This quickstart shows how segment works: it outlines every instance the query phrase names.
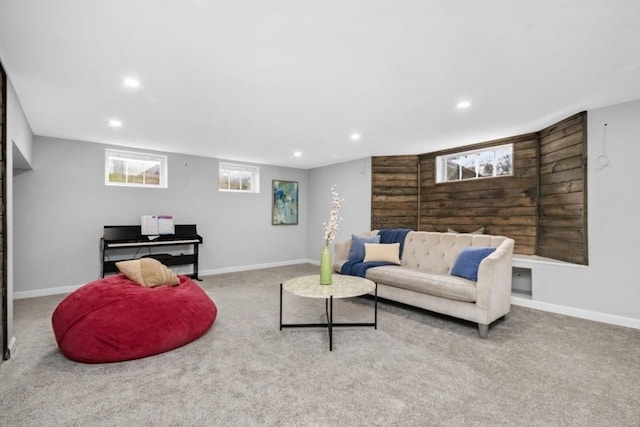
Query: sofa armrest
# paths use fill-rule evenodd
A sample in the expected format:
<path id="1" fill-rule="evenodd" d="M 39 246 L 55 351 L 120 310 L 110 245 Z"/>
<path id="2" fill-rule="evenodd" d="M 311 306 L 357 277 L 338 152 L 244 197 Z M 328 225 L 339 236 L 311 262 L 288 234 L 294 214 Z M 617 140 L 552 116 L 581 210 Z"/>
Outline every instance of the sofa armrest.
<path id="1" fill-rule="evenodd" d="M 476 288 L 477 293 L 476 304 L 482 309 L 487 311 L 488 315 L 487 322 L 491 322 L 509 312 L 510 308 L 512 277 L 512 262 L 514 243 L 513 239 L 507 238 L 497 246 L 496 251 L 482 261 L 479 267 Z"/>
<path id="2" fill-rule="evenodd" d="M 351 239 L 340 242 L 336 243 L 335 242 L 334 247 L 333 268 L 335 272 L 340 272 L 343 264 L 348 260 L 351 247 Z M 366 231 L 358 234 L 358 236 L 368 237 L 369 236 L 374 236 L 378 234 L 378 230 L 373 230 L 371 231 Z"/>
<path id="3" fill-rule="evenodd" d="M 334 250 L 333 267 L 334 271 L 340 273 L 342 266 L 348 259 L 349 253 L 351 246 L 351 240 L 347 240 L 345 241 L 336 243 L 334 246 Z"/>

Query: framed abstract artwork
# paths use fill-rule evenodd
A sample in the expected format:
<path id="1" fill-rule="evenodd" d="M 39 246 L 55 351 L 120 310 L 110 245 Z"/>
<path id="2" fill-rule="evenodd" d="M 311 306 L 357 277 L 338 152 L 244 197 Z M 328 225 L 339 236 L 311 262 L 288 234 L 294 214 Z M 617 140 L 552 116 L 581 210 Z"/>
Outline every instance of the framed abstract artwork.
<path id="1" fill-rule="evenodd" d="M 278 180 L 272 180 L 272 225 L 298 225 L 298 182 Z"/>

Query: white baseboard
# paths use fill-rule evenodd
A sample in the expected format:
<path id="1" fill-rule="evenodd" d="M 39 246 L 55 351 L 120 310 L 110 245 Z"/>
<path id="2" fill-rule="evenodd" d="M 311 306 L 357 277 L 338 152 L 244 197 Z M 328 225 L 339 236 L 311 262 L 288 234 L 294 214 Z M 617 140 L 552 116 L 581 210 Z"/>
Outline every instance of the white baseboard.
<path id="1" fill-rule="evenodd" d="M 304 264 L 310 261 L 304 259 L 300 259 L 296 260 L 284 261 L 277 262 L 257 264 L 240 266 L 228 267 L 216 269 L 202 270 L 199 271 L 199 276 L 215 275 L 220 274 L 237 272 L 278 267 L 301 264 Z"/>
<path id="2" fill-rule="evenodd" d="M 62 287 L 41 289 L 29 291 L 17 291 L 13 292 L 13 300 L 46 296 L 55 295 L 66 294 L 72 292 L 82 286 L 82 284 L 76 285 Z"/>
<path id="3" fill-rule="evenodd" d="M 9 358 L 13 357 L 15 355 L 16 339 L 14 335 L 9 342 L 8 346 Z"/>
<path id="4" fill-rule="evenodd" d="M 277 267 L 307 263 L 310 260 L 302 259 L 294 260 L 260 264 L 240 266 L 216 269 L 202 270 L 199 271 L 199 276 L 214 275 L 219 274 L 236 272 Z M 72 292 L 84 284 L 79 285 L 75 285 L 53 288 L 48 288 L 29 291 L 16 291 L 12 294 L 14 300 L 55 295 L 66 294 Z M 177 274 L 182 274 L 178 272 Z"/>
<path id="5" fill-rule="evenodd" d="M 526 298 L 521 298 L 513 295 L 510 302 L 514 305 L 570 316 L 594 321 L 637 329 L 640 329 L 640 319 L 636 319 L 577 308 L 533 300 Z"/>

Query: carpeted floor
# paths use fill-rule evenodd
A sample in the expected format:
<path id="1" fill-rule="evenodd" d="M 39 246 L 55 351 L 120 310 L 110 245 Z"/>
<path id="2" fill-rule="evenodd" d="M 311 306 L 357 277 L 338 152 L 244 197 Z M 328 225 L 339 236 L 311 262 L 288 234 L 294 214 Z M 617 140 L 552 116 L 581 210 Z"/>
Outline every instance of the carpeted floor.
<path id="1" fill-rule="evenodd" d="M 334 331 L 334 351 L 329 353 L 327 331 L 319 329 L 278 329 L 279 283 L 293 276 L 317 273 L 318 266 L 302 265 L 205 277 L 201 284 L 218 305 L 218 319 L 209 332 L 200 339 L 174 351 L 139 360 L 113 364 L 89 365 L 69 361 L 58 352 L 50 325 L 51 313 L 63 295 L 15 301 L 15 332 L 18 344 L 11 360 L 0 364 L 0 425 L 5 426 L 193 426 L 383 426 L 640 426 L 640 331 L 517 307 L 489 330 L 489 340 L 480 340 L 473 324 L 388 303 L 379 304 L 379 328 L 345 328 Z M 284 322 L 322 321 L 324 301 L 300 298 L 284 293 Z M 365 298 L 335 301 L 335 320 L 371 321 L 374 301 Z"/>

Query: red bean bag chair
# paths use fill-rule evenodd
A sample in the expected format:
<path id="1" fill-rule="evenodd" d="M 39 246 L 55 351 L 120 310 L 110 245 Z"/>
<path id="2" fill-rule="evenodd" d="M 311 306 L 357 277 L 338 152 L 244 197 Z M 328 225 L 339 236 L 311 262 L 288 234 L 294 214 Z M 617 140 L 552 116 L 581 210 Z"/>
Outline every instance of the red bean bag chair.
<path id="1" fill-rule="evenodd" d="M 59 349 L 69 359 L 86 363 L 116 362 L 146 357 L 175 349 L 200 337 L 211 327 L 217 317 L 217 307 L 204 290 L 186 276 L 178 276 L 179 284 L 175 286 L 144 287 L 130 280 L 121 273 L 88 283 L 65 297 L 56 308 L 52 316 L 52 326 Z"/>

